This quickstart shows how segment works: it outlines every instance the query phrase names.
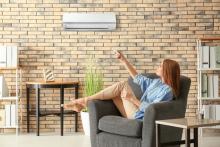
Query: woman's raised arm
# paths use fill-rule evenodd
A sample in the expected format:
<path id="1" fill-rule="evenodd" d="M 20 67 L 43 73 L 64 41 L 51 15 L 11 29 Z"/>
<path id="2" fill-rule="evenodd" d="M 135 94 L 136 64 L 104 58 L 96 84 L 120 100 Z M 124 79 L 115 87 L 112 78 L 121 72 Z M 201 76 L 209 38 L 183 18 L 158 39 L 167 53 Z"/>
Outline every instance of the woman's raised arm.
<path id="1" fill-rule="evenodd" d="M 117 57 L 120 61 L 121 62 L 122 62 L 129 73 L 131 77 L 132 75 L 132 79 L 133 78 L 138 74 L 136 70 L 133 66 L 134 65 L 131 65 L 121 52 L 117 51 L 115 51 L 116 58 Z"/>

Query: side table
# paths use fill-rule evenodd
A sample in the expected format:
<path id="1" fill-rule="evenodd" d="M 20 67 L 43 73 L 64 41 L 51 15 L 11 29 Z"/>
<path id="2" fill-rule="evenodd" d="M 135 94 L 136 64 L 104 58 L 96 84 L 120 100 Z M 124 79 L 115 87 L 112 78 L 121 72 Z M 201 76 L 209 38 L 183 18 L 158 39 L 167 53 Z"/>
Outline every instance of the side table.
<path id="1" fill-rule="evenodd" d="M 37 136 L 39 136 L 40 130 L 39 131 L 40 123 L 40 117 L 48 115 L 56 115 L 60 116 L 60 123 L 61 131 L 60 133 L 62 137 L 63 135 L 63 128 L 64 114 L 75 114 L 75 131 L 77 132 L 78 117 L 78 113 L 74 111 L 64 111 L 63 107 L 60 107 L 60 110 L 61 111 L 52 111 L 44 112 L 44 113 L 40 111 L 40 89 L 45 88 L 56 88 L 60 89 L 60 106 L 65 102 L 64 101 L 64 89 L 67 88 L 75 88 L 75 99 L 79 98 L 78 97 L 78 94 L 79 82 L 66 82 L 62 81 L 48 82 L 40 81 L 38 82 L 28 82 L 26 83 L 27 99 L 27 132 L 29 132 L 29 120 L 30 114 L 32 114 L 34 113 L 29 110 L 30 93 L 30 89 L 35 89 L 36 93 L 36 112 L 34 112 L 36 115 L 36 122 Z"/>
<path id="2" fill-rule="evenodd" d="M 190 144 L 193 143 L 194 143 L 194 147 L 198 147 L 198 129 L 199 127 L 212 126 L 220 125 L 220 121 L 218 120 L 201 119 L 195 118 L 181 118 L 177 119 L 173 119 L 161 120 L 156 121 L 156 147 L 161 147 L 171 145 L 178 145 L 185 144 L 186 147 L 190 147 Z M 160 134 L 161 130 L 160 129 L 161 125 L 169 126 L 174 127 L 180 128 L 184 129 L 185 135 L 185 140 L 177 141 L 173 142 L 169 142 L 161 143 L 160 140 Z M 193 129 L 193 134 L 194 138 L 192 139 L 190 139 L 190 129 Z"/>

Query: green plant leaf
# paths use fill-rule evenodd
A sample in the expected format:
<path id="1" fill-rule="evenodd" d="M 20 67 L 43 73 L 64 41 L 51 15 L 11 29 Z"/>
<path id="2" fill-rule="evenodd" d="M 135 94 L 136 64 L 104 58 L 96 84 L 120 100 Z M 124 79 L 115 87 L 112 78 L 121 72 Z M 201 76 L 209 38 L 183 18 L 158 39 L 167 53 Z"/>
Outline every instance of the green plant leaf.
<path id="1" fill-rule="evenodd" d="M 86 66 L 85 82 L 84 85 L 85 85 L 84 94 L 85 96 L 89 96 L 93 95 L 98 92 L 102 90 L 103 88 L 103 78 L 102 74 L 103 75 L 99 69 L 97 64 L 94 59 L 95 58 L 90 57 L 89 60 L 89 61 Z M 89 110 L 86 110 L 88 109 L 84 110 L 84 112 Z"/>

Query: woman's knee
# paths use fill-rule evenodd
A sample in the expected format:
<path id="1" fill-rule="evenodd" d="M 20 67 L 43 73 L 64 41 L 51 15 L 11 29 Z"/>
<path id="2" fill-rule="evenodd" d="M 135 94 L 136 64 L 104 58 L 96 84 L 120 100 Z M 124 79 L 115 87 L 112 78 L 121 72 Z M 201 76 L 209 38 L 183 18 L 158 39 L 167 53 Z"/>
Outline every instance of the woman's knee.
<path id="1" fill-rule="evenodd" d="M 118 82 L 123 85 L 127 84 L 129 82 L 126 80 Z"/>
<path id="2" fill-rule="evenodd" d="M 126 81 L 119 81 L 121 82 L 117 82 L 116 85 L 116 89 L 120 91 L 120 92 L 127 86 L 128 82 Z"/>

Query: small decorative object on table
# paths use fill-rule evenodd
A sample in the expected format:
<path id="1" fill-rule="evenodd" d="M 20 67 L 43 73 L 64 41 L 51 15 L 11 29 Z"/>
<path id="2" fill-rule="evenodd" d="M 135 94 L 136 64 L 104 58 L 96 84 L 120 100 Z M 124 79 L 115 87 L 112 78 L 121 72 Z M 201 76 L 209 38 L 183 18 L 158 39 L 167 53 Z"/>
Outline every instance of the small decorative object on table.
<path id="1" fill-rule="evenodd" d="M 43 69 L 44 78 L 45 82 L 49 82 L 56 81 L 54 79 L 54 75 L 52 70 L 48 69 Z"/>

